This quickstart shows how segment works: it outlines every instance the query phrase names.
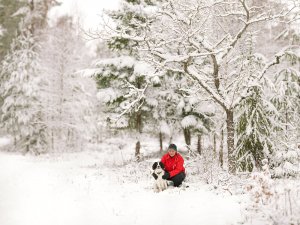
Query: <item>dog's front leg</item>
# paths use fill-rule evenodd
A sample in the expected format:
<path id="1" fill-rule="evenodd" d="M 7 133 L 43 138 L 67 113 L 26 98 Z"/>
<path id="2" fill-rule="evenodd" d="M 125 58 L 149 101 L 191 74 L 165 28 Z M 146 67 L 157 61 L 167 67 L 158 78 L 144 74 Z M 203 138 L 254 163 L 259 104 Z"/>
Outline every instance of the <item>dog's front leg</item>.
<path id="1" fill-rule="evenodd" d="M 165 191 L 167 188 L 167 182 L 166 179 L 163 183 L 163 187 Z"/>
<path id="2" fill-rule="evenodd" d="M 161 183 L 159 186 L 159 192 L 163 191 L 163 188 L 161 187 Z"/>

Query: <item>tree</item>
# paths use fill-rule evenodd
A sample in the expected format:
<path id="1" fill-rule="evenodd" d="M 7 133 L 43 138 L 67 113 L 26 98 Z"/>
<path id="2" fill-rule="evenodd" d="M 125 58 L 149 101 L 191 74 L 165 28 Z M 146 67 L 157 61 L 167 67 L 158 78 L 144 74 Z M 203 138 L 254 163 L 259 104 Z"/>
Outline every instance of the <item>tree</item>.
<path id="1" fill-rule="evenodd" d="M 63 17 L 58 20 L 56 25 L 48 29 L 43 33 L 40 44 L 42 48 L 40 52 L 42 68 L 41 72 L 43 75 L 43 83 L 41 87 L 40 94 L 42 98 L 43 109 L 46 117 L 45 120 L 49 135 L 49 148 L 53 151 L 69 151 L 82 150 L 85 145 L 90 141 L 95 134 L 95 117 L 94 97 L 96 94 L 96 89 L 94 81 L 89 78 L 80 76 L 78 71 L 86 67 L 91 59 L 88 55 L 85 44 L 75 28 L 71 17 Z"/>
<path id="2" fill-rule="evenodd" d="M 276 87 L 274 94 L 271 98 L 271 100 L 275 106 L 278 111 L 276 118 L 280 123 L 278 133 L 281 133 L 282 141 L 281 147 L 286 147 L 291 143 L 297 143 L 297 134 L 299 130 L 299 122 L 298 124 L 299 119 L 300 105 L 299 99 L 300 95 L 299 96 L 300 90 L 300 72 L 293 68 L 284 68 L 276 74 L 274 86 Z"/>
<path id="3" fill-rule="evenodd" d="M 18 24 L 20 21 L 22 17 L 20 16 L 13 16 L 13 15 L 20 7 L 24 5 L 24 3 L 19 1 L 4 0 L 0 0 L 0 27 L 2 28 L 0 34 L 1 32 L 0 39 L 0 61 L 4 60 L 5 55 L 9 52 L 11 43 L 12 43 L 13 39 L 17 36 Z"/>
<path id="4" fill-rule="evenodd" d="M 255 53 L 256 36 L 252 33 L 250 33 L 245 41 L 245 53 L 239 57 L 235 58 L 243 65 L 243 69 L 239 72 L 244 74 L 245 77 L 248 77 L 248 87 L 252 84 L 252 88 L 248 88 L 248 95 L 243 99 L 236 109 L 236 121 L 237 144 L 235 152 L 235 155 L 237 159 L 237 169 L 240 171 L 251 171 L 255 168 L 261 169 L 261 163 L 263 159 L 270 158 L 270 154 L 272 151 L 273 144 L 271 141 L 271 131 L 273 127 L 269 118 L 270 114 L 266 109 L 271 108 L 266 106 L 271 104 L 270 102 L 266 103 L 265 92 L 264 94 L 263 84 L 256 83 L 252 83 L 253 81 L 257 81 L 258 71 L 262 70 L 264 58 L 259 54 Z"/>
<path id="5" fill-rule="evenodd" d="M 271 102 L 275 105 L 276 111 L 273 115 L 274 121 L 277 121 L 278 124 L 274 130 L 274 136 L 276 136 L 276 140 L 275 144 L 276 150 L 272 156 L 271 166 L 274 171 L 274 176 L 278 177 L 295 175 L 298 171 L 299 161 L 299 157 L 297 153 L 297 143 L 299 139 L 299 127 L 300 104 L 299 100 L 300 86 L 300 72 L 292 68 L 285 68 L 278 72 L 275 77 L 274 87 L 275 87 L 270 98 Z"/>
<path id="6" fill-rule="evenodd" d="M 35 40 L 30 34 L 26 33 L 22 34 L 13 42 L 10 53 L 6 57 L 2 64 L 1 76 L 4 81 L 1 85 L 1 96 L 3 96 L 3 104 L 1 108 L 1 119 L 2 125 L 9 134 L 13 135 L 15 142 L 14 142 L 16 150 L 21 150 L 25 153 L 31 151 L 37 154 L 45 150 L 45 146 L 47 142 L 45 125 L 43 122 L 43 112 L 38 92 L 41 81 L 39 75 L 40 69 L 39 58 L 36 50 L 37 48 Z"/>
<path id="7" fill-rule="evenodd" d="M 26 4 L 25 4 L 16 11 L 13 15 L 14 16 L 22 16 L 22 19 L 19 24 L 19 30 L 23 30 L 24 29 L 28 31 L 33 35 L 37 35 L 40 31 L 48 25 L 47 22 L 47 18 L 48 12 L 51 7 L 61 4 L 56 0 L 28 0 Z"/>
<path id="8" fill-rule="evenodd" d="M 258 86 L 253 86 L 253 88 L 249 89 L 250 95 L 242 101 L 240 107 L 240 116 L 238 116 L 237 131 L 237 146 L 236 150 L 237 162 L 237 169 L 240 171 L 251 171 L 255 168 L 261 169 L 261 164 L 262 160 L 266 158 L 270 158 L 270 154 L 272 153 L 272 148 L 273 144 L 271 140 L 271 134 L 272 125 L 266 110 L 265 111 L 266 106 L 263 102 L 262 95 L 262 88 Z"/>
<path id="9" fill-rule="evenodd" d="M 128 128 L 135 129 L 137 138 L 135 155 L 138 160 L 140 157 L 140 136 L 142 132 L 145 120 L 149 115 L 150 108 L 153 107 L 149 97 L 153 92 L 151 90 L 153 83 L 148 75 L 154 72 L 150 66 L 142 60 L 140 54 L 134 47 L 138 45 L 137 41 L 124 37 L 108 35 L 108 37 L 102 36 L 103 39 L 107 38 L 107 43 L 109 47 L 115 54 L 114 58 L 98 61 L 97 66 L 99 69 L 95 72 L 99 89 L 105 90 L 109 90 L 112 98 L 106 99 L 111 113 L 109 120 L 116 128 Z M 109 12 L 109 16 L 112 18 L 116 25 L 116 30 L 123 33 L 123 28 L 126 27 L 125 34 L 132 35 L 142 32 L 143 28 L 135 25 L 137 23 L 143 26 L 148 16 L 146 9 L 153 7 L 156 1 L 124 0 L 122 3 L 122 10 Z"/>
<path id="10" fill-rule="evenodd" d="M 255 29 L 257 24 L 263 26 L 270 21 L 274 21 L 278 18 L 285 19 L 287 14 L 292 10 L 284 7 L 281 11 L 276 13 L 266 6 L 256 7 L 247 1 L 243 0 L 238 1 L 206 2 L 178 0 L 179 1 L 168 1 L 157 14 L 156 21 L 152 22 L 147 34 L 144 34 L 144 39 L 149 52 L 148 59 L 153 63 L 161 70 L 170 70 L 176 72 L 181 72 L 194 81 L 195 85 L 205 90 L 214 102 L 223 109 L 226 114 L 227 138 L 228 158 L 229 172 L 234 173 L 236 168 L 235 147 L 234 112 L 236 107 L 240 105 L 243 99 L 247 97 L 251 88 L 248 77 L 241 73 L 244 65 L 239 65 L 234 59 L 243 53 L 243 43 L 248 34 L 246 33 L 251 29 Z M 264 61 L 262 67 L 258 69 L 256 79 L 253 83 L 261 83 L 264 77 L 273 66 L 279 63 L 288 50 L 292 50 L 294 46 L 289 46 L 269 60 Z M 232 27 L 232 21 L 237 21 L 236 26 Z M 211 15 L 210 18 L 203 15 Z M 211 24 L 215 24 L 212 30 Z M 263 38 L 262 36 L 257 39 Z"/>

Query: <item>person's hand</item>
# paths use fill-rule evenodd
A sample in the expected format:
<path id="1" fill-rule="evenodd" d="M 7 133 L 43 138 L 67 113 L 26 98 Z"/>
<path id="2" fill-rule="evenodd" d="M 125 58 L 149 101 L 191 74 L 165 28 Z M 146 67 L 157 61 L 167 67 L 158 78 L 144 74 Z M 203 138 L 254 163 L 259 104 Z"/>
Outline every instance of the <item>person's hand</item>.
<path id="1" fill-rule="evenodd" d="M 169 172 L 166 171 L 162 177 L 162 179 L 165 179 L 166 180 L 170 178 L 170 176 Z"/>

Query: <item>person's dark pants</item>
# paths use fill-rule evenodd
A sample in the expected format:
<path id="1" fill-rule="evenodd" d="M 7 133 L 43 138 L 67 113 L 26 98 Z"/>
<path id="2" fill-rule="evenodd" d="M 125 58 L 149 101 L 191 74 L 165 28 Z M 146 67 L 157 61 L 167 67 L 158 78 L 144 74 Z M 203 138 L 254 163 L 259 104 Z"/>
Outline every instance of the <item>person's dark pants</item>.
<path id="1" fill-rule="evenodd" d="M 184 172 L 182 172 L 178 174 L 173 177 L 169 178 L 169 180 L 173 181 L 174 185 L 174 187 L 177 187 L 181 185 L 186 176 Z"/>

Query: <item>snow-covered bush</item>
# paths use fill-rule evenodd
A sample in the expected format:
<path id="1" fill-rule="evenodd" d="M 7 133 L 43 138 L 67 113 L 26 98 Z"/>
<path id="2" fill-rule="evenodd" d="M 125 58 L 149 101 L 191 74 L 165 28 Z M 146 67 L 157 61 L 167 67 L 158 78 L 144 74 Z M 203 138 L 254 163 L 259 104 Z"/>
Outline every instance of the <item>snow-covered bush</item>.
<path id="1" fill-rule="evenodd" d="M 246 189 L 249 193 L 252 201 L 257 204 L 267 204 L 270 202 L 270 198 L 274 195 L 274 191 L 272 187 L 272 183 L 271 176 L 269 169 L 268 160 L 263 158 L 262 163 L 262 172 L 253 172 L 251 175 L 250 182 L 246 187 Z"/>
<path id="2" fill-rule="evenodd" d="M 281 150 L 277 150 L 274 155 L 272 159 L 273 161 L 272 175 L 277 178 L 293 176 L 296 176 L 300 171 L 300 150 L 295 149 L 291 148 L 286 148 L 288 149 Z"/>
<path id="3" fill-rule="evenodd" d="M 268 163 L 266 159 L 264 159 L 262 164 L 263 164 L 262 170 L 264 171 L 252 173 L 251 177 L 248 184 L 246 186 L 246 190 L 249 194 L 250 198 L 250 204 L 247 208 L 246 216 L 249 223 L 252 224 L 269 224 L 284 225 L 299 224 L 300 220 L 300 202 L 299 198 L 300 188 L 300 184 L 298 180 L 286 179 L 281 180 L 277 179 L 273 180 L 271 179 L 271 175 Z"/>

